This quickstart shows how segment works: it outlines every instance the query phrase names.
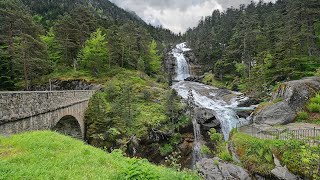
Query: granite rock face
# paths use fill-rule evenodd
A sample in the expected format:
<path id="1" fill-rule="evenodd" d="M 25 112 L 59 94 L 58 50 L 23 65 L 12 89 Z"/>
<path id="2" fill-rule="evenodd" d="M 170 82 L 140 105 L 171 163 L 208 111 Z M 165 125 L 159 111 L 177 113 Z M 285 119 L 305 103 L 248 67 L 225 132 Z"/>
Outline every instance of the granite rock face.
<path id="1" fill-rule="evenodd" d="M 199 173 L 203 176 L 205 180 L 227 180 L 225 179 L 232 180 L 251 180 L 251 178 L 248 173 L 245 169 L 241 167 L 236 165 L 223 162 L 221 159 L 217 158 L 210 159 L 204 158 L 196 164 L 197 169 Z"/>
<path id="2" fill-rule="evenodd" d="M 295 118 L 298 112 L 302 110 L 311 97 L 313 97 L 320 89 L 320 77 L 308 77 L 310 78 L 305 78 L 301 80 L 291 81 L 281 84 L 277 90 L 273 94 L 271 100 L 268 105 L 257 112 L 253 119 L 255 123 L 260 124 L 279 125 L 291 123 Z"/>

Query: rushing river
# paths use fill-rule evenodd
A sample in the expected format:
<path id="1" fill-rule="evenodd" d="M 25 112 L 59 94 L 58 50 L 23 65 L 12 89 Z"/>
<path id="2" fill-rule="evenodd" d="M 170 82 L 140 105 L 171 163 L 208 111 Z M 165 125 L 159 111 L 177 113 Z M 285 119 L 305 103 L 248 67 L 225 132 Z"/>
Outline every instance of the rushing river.
<path id="1" fill-rule="evenodd" d="M 187 60 L 185 59 L 184 52 L 192 50 L 186 47 L 186 43 L 182 43 L 177 45 L 172 51 L 173 55 L 176 59 L 177 64 L 176 69 L 176 75 L 175 80 L 179 81 L 173 84 L 172 88 L 175 89 L 182 98 L 187 99 L 189 91 L 191 90 L 194 98 L 195 103 L 198 107 L 205 108 L 211 110 L 215 116 L 220 122 L 223 135 L 225 140 L 228 140 L 230 131 L 237 126 L 241 119 L 237 116 L 236 111 L 237 107 L 241 101 L 248 99 L 242 95 L 244 94 L 223 89 L 219 89 L 211 86 L 205 85 L 200 83 L 184 81 L 184 79 L 190 77 L 190 69 Z M 201 139 L 200 126 L 195 118 L 193 118 L 194 138 L 194 146 L 193 157 L 195 162 L 201 159 Z"/>

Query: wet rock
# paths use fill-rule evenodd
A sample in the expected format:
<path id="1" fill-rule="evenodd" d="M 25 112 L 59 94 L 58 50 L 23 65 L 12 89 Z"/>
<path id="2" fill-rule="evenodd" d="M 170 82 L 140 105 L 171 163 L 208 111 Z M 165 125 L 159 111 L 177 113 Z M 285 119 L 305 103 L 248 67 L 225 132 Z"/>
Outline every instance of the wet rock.
<path id="1" fill-rule="evenodd" d="M 276 125 L 283 124 L 287 124 L 293 122 L 297 113 L 303 109 L 305 105 L 308 101 L 314 94 L 320 90 L 320 77 L 310 77 L 300 80 L 294 81 L 290 81 L 286 83 L 281 84 L 277 90 L 273 94 L 271 100 L 267 106 L 262 108 L 257 112 L 253 119 L 255 123 L 262 124 Z"/>
<path id="2" fill-rule="evenodd" d="M 239 117 L 240 118 L 244 118 L 245 119 L 250 116 L 253 111 L 252 110 L 248 111 L 250 110 L 246 111 L 236 111 L 236 112 Z"/>
<path id="3" fill-rule="evenodd" d="M 182 137 L 183 140 L 182 143 L 178 145 L 178 147 L 180 151 L 183 156 L 186 156 L 191 154 L 193 149 L 193 145 L 194 139 L 193 134 L 189 133 L 187 134 L 183 134 Z"/>
<path id="4" fill-rule="evenodd" d="M 204 131 L 205 130 L 210 130 L 211 128 L 215 128 L 219 126 L 220 126 L 220 121 L 216 119 L 216 118 L 212 110 L 204 108 L 196 108 L 195 111 L 195 118 L 196 118 L 198 123 L 200 124 Z"/>
<path id="5" fill-rule="evenodd" d="M 197 82 L 201 83 L 203 78 L 205 77 L 202 76 L 191 76 L 187 78 L 186 77 L 185 81 Z"/>
<path id="6" fill-rule="evenodd" d="M 223 162 L 221 159 L 217 158 L 210 159 L 204 158 L 196 164 L 197 169 L 199 173 L 203 176 L 205 180 L 223 180 L 227 179 L 232 180 L 251 180 L 251 178 L 246 170 L 239 166 L 237 166 L 233 164 Z"/>

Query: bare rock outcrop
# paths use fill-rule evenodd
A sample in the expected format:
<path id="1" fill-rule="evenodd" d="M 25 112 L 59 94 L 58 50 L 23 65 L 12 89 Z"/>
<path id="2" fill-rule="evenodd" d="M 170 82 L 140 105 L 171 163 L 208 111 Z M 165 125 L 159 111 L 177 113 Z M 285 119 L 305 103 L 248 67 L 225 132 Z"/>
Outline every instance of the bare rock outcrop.
<path id="1" fill-rule="evenodd" d="M 286 82 L 280 85 L 278 89 L 273 93 L 271 100 L 268 105 L 262 108 L 257 112 L 253 119 L 255 123 L 260 124 L 278 125 L 291 123 L 295 118 L 298 112 L 302 110 L 311 97 L 315 95 L 320 89 L 320 77 L 310 77 L 299 80 Z"/>
<path id="2" fill-rule="evenodd" d="M 227 179 L 232 180 L 251 180 L 251 178 L 248 173 L 245 169 L 241 167 L 236 165 L 223 162 L 222 160 L 216 157 L 212 159 L 210 159 L 204 158 L 196 164 L 197 169 L 200 174 L 202 175 L 205 180 L 223 180 Z"/>

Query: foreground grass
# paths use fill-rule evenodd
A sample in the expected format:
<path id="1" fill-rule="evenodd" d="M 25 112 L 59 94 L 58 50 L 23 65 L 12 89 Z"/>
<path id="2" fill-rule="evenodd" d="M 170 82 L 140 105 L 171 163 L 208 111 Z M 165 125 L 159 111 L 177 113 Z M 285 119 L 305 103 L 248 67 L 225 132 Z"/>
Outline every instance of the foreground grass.
<path id="1" fill-rule="evenodd" d="M 320 179 L 320 146 L 310 146 L 307 144 L 299 141 L 293 140 L 286 141 L 282 140 L 265 140 L 259 139 L 243 133 L 235 133 L 232 138 L 232 141 L 236 148 L 241 161 L 245 167 L 247 169 L 252 173 L 256 173 L 261 174 L 266 176 L 270 175 L 271 170 L 275 167 L 273 159 L 273 154 L 280 160 L 282 165 L 286 165 L 291 172 L 298 175 L 312 179 Z"/>
<path id="2" fill-rule="evenodd" d="M 44 131 L 37 131 L 35 132 L 30 132 L 13 136 L 8 138 L 0 137 L 0 179 L 88 179 L 199 179 L 198 175 L 188 172 L 178 172 L 172 169 L 153 165 L 145 160 L 140 160 L 133 158 L 127 158 L 122 156 L 120 152 L 114 152 L 109 154 L 99 149 L 86 145 L 82 142 L 59 134 L 54 132 Z"/>

